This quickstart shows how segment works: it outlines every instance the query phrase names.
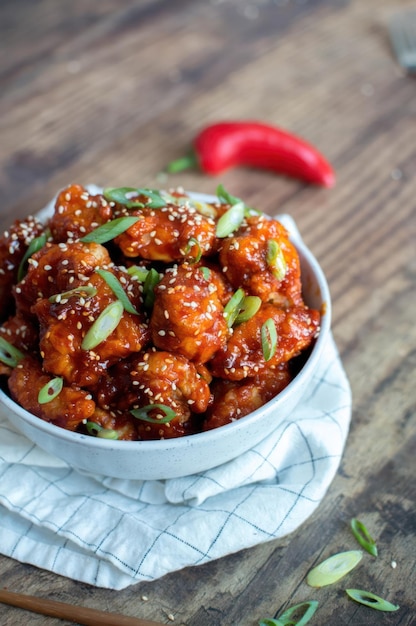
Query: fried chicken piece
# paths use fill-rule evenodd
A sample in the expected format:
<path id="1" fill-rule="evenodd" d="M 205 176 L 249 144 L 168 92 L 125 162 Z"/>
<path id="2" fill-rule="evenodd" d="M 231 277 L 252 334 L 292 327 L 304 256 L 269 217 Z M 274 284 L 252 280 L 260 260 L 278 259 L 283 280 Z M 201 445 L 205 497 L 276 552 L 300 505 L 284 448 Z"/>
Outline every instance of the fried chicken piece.
<path id="1" fill-rule="evenodd" d="M 131 303 L 138 307 L 137 314 L 130 313 L 124 310 L 116 328 L 93 349 L 83 349 L 82 343 L 86 334 L 106 307 L 117 300 L 113 292 L 102 277 L 96 273 L 90 275 L 87 285 L 97 292 L 93 295 L 85 294 L 80 286 L 80 291 L 68 295 L 52 302 L 45 298 L 39 300 L 32 308 L 33 313 L 37 316 L 40 327 L 40 350 L 45 371 L 64 377 L 67 382 L 85 387 L 95 384 L 109 366 L 135 352 L 139 352 L 147 343 L 150 337 L 148 326 L 144 315 L 140 310 L 142 303 L 139 283 L 130 279 L 127 273 L 113 267 L 112 272 L 118 277 Z"/>
<path id="2" fill-rule="evenodd" d="M 224 239 L 219 255 L 220 261 L 226 276 L 235 289 L 241 287 L 249 294 L 259 296 L 263 302 L 270 302 L 280 307 L 285 307 L 302 304 L 302 294 L 299 259 L 296 249 L 290 241 L 286 229 L 276 220 L 268 219 L 264 216 L 253 216 L 247 218 L 246 223 L 234 235 Z"/>
<path id="3" fill-rule="evenodd" d="M 50 382 L 51 376 L 45 373 L 42 369 L 41 363 L 35 357 L 27 356 L 13 370 L 8 380 L 8 385 L 12 398 L 25 409 L 44 420 L 55 424 L 68 430 L 76 430 L 78 426 L 83 420 L 88 419 L 94 414 L 95 403 L 88 392 L 77 387 L 64 385 L 58 396 L 48 402 L 42 404 L 38 403 L 38 395 L 41 389 Z"/>
<path id="4" fill-rule="evenodd" d="M 3 320 L 12 312 L 13 306 L 13 292 L 12 287 L 17 282 L 18 270 L 26 252 L 32 240 L 41 235 L 44 231 L 44 227 L 35 217 L 28 217 L 22 220 L 16 220 L 9 230 L 4 233 L 0 240 L 0 319 Z"/>
<path id="5" fill-rule="evenodd" d="M 99 244 L 93 243 L 72 242 L 74 243 L 47 244 L 29 259 L 29 268 L 25 277 L 15 288 L 15 297 L 17 310 L 29 317 L 31 313 L 31 308 L 38 299 L 51 297 L 56 294 L 63 293 L 86 284 L 95 270 L 100 267 L 111 265 L 112 261 L 105 247 Z"/>
<path id="6" fill-rule="evenodd" d="M 193 414 L 204 413 L 212 399 L 208 383 L 199 375 L 197 367 L 184 357 L 164 351 L 155 351 L 151 350 L 134 356 L 115 365 L 107 376 L 103 378 L 95 390 L 98 405 L 107 410 L 114 408 L 121 411 L 144 408 L 144 414 L 157 420 L 165 417 L 164 406 L 174 411 L 175 417 L 167 423 L 153 423 L 137 419 L 137 430 L 139 439 L 156 439 L 177 437 L 192 433 L 196 428 Z M 155 407 L 152 411 L 151 406 Z"/>
<path id="7" fill-rule="evenodd" d="M 211 253 L 215 240 L 215 223 L 213 219 L 202 215 L 192 206 L 185 204 L 178 206 L 168 203 L 166 207 L 158 209 L 147 208 L 130 210 L 121 209 L 114 214 L 118 216 L 126 214 L 136 216 L 140 218 L 135 224 L 115 239 L 115 243 L 119 246 L 126 257 L 140 257 L 147 260 L 170 262 L 188 259 L 197 259 L 202 255 L 206 256 Z"/>
<path id="8" fill-rule="evenodd" d="M 204 423 L 204 430 L 210 430 L 232 422 L 259 408 L 274 397 L 288 385 L 291 380 L 291 376 L 287 364 L 283 363 L 272 370 L 265 370 L 259 375 L 239 381 L 216 379 L 212 387 L 214 398 L 212 405 L 208 409 Z"/>
<path id="9" fill-rule="evenodd" d="M 223 307 L 219 298 L 216 284 L 210 281 L 209 275 L 205 276 L 203 269 L 187 263 L 166 271 L 165 275 L 155 289 L 155 300 L 150 322 L 153 344 L 160 349 L 178 353 L 195 362 L 204 363 L 209 360 L 226 341 L 228 333 L 228 329 L 223 312 Z"/>
<path id="10" fill-rule="evenodd" d="M 320 315 L 318 311 L 302 306 L 298 306 L 287 309 L 281 309 L 271 304 L 263 304 L 255 315 L 248 320 L 234 327 L 233 333 L 225 346 L 217 352 L 209 365 L 213 376 L 233 380 L 239 380 L 259 374 L 268 369 L 273 370 L 281 364 L 287 362 L 309 346 L 318 333 L 320 325 Z M 269 319 L 273 320 L 277 333 L 277 345 L 273 356 L 267 362 L 263 353 L 261 331 L 263 324 Z"/>
<path id="11" fill-rule="evenodd" d="M 49 226 L 54 242 L 65 242 L 78 239 L 84 236 L 96 228 L 112 219 L 112 208 L 102 194 L 90 194 L 83 186 L 74 184 L 67 187 L 61 191 L 57 197 L 55 204 L 55 211 L 49 222 Z"/>

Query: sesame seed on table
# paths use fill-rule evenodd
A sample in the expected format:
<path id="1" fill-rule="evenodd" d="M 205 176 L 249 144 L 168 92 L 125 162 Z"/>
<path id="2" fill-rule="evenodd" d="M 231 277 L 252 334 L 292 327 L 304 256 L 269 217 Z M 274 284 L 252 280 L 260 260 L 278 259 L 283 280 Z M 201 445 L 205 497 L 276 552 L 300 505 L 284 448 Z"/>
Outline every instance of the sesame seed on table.
<path id="1" fill-rule="evenodd" d="M 292 535 L 118 591 L 96 588 L 0 555 L 0 587 L 181 626 L 256 626 L 261 619 L 274 617 L 290 606 L 309 599 L 319 598 L 319 610 L 310 623 L 409 626 L 415 622 L 416 543 L 414 466 L 416 445 L 416 421 L 414 383 L 416 338 L 415 177 L 414 79 L 400 70 L 388 40 L 387 25 L 392 13 L 409 7 L 408 0 L 285 0 L 198 0 L 52 1 L 4 0 L 0 5 L 1 232 L 7 231 L 0 250 L 0 300 L 22 260 L 27 243 L 43 232 L 35 214 L 63 189 L 51 227 L 56 242 L 46 255 L 29 260 L 31 282 L 23 282 L 14 295 L 25 313 L 31 298 L 48 298 L 57 280 L 62 292 L 90 284 L 96 257 L 110 274 L 114 268 L 99 244 L 86 244 L 81 254 L 77 240 L 114 217 L 115 203 L 83 191 L 89 183 L 104 187 L 179 188 L 213 195 L 220 182 L 232 194 L 269 215 L 290 214 L 326 274 L 333 299 L 333 335 L 352 388 L 353 406 L 351 425 L 340 467 L 318 508 Z M 198 368 L 185 368 L 182 358 L 158 364 L 159 353 L 181 343 L 181 320 L 193 317 L 204 298 L 212 303 L 196 324 L 189 350 L 202 356 L 201 332 L 221 338 L 224 329 L 217 313 L 225 294 L 224 279 L 244 273 L 236 260 L 244 251 L 242 241 L 229 236 L 223 250 L 223 270 L 209 287 L 197 264 L 177 270 L 173 266 L 185 252 L 196 232 L 202 249 L 209 250 L 213 240 L 214 220 L 187 207 L 170 213 L 138 208 L 135 228 L 148 236 L 148 256 L 171 261 L 172 269 L 157 286 L 159 302 L 150 330 L 124 312 L 124 333 L 107 350 L 117 355 L 127 350 L 127 335 L 139 352 L 127 373 L 122 367 L 113 373 L 122 389 L 127 377 L 142 398 L 164 401 L 168 379 L 181 416 L 203 409 L 208 387 Z M 335 167 L 336 183 L 331 190 L 256 168 L 234 167 L 218 177 L 206 175 L 198 168 L 167 175 L 165 165 L 187 153 L 198 130 L 214 121 L 246 119 L 265 121 L 298 134 L 317 146 Z M 328 555 L 357 547 L 348 526 L 352 517 L 360 517 L 377 540 L 379 553 L 338 585 L 315 590 L 304 583 L 309 569 Z M 85 310 L 71 313 L 71 297 L 53 303 L 58 315 L 52 322 L 38 305 L 45 322 L 44 349 L 62 339 L 75 345 L 97 314 L 95 300 L 86 298 Z M 344 599 L 345 587 L 366 588 L 401 606 L 396 613 L 379 612 Z M 57 372 L 73 370 L 76 382 L 95 377 L 103 361 L 94 347 L 84 363 L 61 362 L 58 351 L 50 354 Z M 0 624 L 7 626 L 59 624 L 59 620 L 0 605 Z M 127 439 L 134 434 L 113 410 L 113 386 L 101 387 L 103 425 L 122 428 Z M 24 351 L 37 339 L 33 328 L 14 319 L 4 326 L 0 337 L 13 337 Z M 16 371 L 15 385 L 26 392 L 42 374 L 35 362 Z M 86 391 L 73 398 L 73 426 L 91 406 L 91 396 Z M 266 394 L 287 384 L 287 370 L 277 365 L 273 378 L 264 382 Z M 240 394 L 231 380 L 224 390 L 219 384 L 218 398 L 227 395 L 239 418 Z M 115 273 L 129 294 L 144 298 L 137 284 L 127 273 Z M 119 240 L 133 264 L 136 254 L 134 240 L 124 233 Z M 256 260 L 265 244 L 260 235 L 252 244 L 251 258 Z M 147 332 L 160 352 L 139 350 Z M 113 298 L 103 278 L 95 276 L 93 286 Z M 211 426 L 224 419 L 219 402 Z M 248 385 L 242 392 L 254 402 L 255 390 Z M 217 367 L 232 369 L 236 365 L 222 358 Z M 53 270 L 57 258 L 62 258 L 60 274 Z M 316 321 L 302 318 L 306 330 Z M 164 366 L 164 381 L 154 376 Z M 68 261 L 68 248 L 77 252 Z M 165 429 L 181 429 L 179 422 Z M 286 298 L 297 298 L 288 288 Z"/>

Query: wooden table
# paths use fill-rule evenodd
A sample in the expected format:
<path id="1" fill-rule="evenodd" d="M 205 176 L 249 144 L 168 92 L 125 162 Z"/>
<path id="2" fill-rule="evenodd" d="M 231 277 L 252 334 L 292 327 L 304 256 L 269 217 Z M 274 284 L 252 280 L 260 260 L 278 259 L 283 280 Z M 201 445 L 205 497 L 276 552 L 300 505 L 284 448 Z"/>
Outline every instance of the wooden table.
<path id="1" fill-rule="evenodd" d="M 70 182 L 159 187 L 164 164 L 184 153 L 199 127 L 219 119 L 257 118 L 285 127 L 318 146 L 337 169 L 337 186 L 330 191 L 262 171 L 234 168 L 220 178 L 227 190 L 269 213 L 290 212 L 326 273 L 334 300 L 333 332 L 353 389 L 353 419 L 343 461 L 325 499 L 312 517 L 290 536 L 206 564 L 116 592 L 90 587 L 3 557 L 0 561 L 0 587 L 170 623 L 191 626 L 255 626 L 262 617 L 275 617 L 284 607 L 314 597 L 321 602 L 312 624 L 408 625 L 416 623 L 415 577 L 416 547 L 415 485 L 416 251 L 416 81 L 402 73 L 392 54 L 386 27 L 390 14 L 411 4 L 404 0 L 176 0 L 105 0 L 3 0 L 0 6 L 0 142 L 1 226 L 4 230 L 14 218 L 38 210 L 59 189 Z M 360 588 L 376 591 L 402 607 L 395 613 L 380 613 L 347 600 L 339 585 L 312 593 L 303 580 L 308 570 L 305 553 L 313 560 L 353 546 L 348 524 L 353 515 L 365 522 L 378 542 L 380 556 L 359 571 Z M 52 625 L 59 621 L 1 605 L 1 625 Z M 188 189 L 213 193 L 219 181 L 192 170 L 169 180 Z"/>

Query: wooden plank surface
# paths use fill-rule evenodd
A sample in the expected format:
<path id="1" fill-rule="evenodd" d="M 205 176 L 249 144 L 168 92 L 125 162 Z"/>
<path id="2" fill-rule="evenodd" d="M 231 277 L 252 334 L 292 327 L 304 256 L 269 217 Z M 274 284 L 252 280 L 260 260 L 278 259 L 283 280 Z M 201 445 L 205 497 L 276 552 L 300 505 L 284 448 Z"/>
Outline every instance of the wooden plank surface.
<path id="1" fill-rule="evenodd" d="M 392 55 L 386 27 L 390 14 L 411 4 L 404 0 L 354 0 L 178 0 L 103 0 L 3 0 L 0 6 L 0 227 L 4 230 L 15 217 L 36 211 L 68 182 L 158 187 L 165 164 L 183 153 L 199 127 L 218 119 L 255 118 L 278 124 L 308 139 L 325 153 L 337 169 L 337 186 L 328 191 L 264 172 L 237 168 L 220 177 L 227 190 L 268 212 L 290 212 L 326 272 L 334 301 L 333 332 L 352 386 L 354 403 L 352 425 L 341 467 L 318 511 L 291 536 L 118 592 L 97 589 L 0 556 L 0 587 L 165 622 L 189 626 L 255 626 L 263 616 L 273 617 L 285 607 L 312 597 L 304 579 L 311 563 L 352 545 L 347 523 L 355 515 L 368 524 L 379 541 L 380 557 L 361 569 L 359 587 L 376 591 L 402 607 L 396 614 L 379 613 L 345 600 L 338 587 L 319 590 L 320 610 L 312 624 L 409 625 L 416 623 L 415 407 L 416 335 L 416 199 L 416 80 L 403 74 Z M 0 606 L 0 624 L 48 626 L 59 621 Z M 219 181 L 192 170 L 168 180 L 198 192 L 213 192 Z"/>

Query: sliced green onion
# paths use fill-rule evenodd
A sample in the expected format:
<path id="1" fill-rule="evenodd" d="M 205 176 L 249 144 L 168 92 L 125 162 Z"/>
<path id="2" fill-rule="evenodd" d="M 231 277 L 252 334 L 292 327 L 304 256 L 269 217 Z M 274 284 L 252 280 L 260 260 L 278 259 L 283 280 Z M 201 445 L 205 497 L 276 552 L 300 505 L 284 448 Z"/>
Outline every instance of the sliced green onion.
<path id="1" fill-rule="evenodd" d="M 125 310 L 129 313 L 133 314 L 138 315 L 138 312 L 131 302 L 117 277 L 109 271 L 101 269 L 97 269 L 96 273 L 102 277 L 106 283 L 110 288 L 114 294 L 122 304 Z"/>
<path id="2" fill-rule="evenodd" d="M 226 204 L 234 205 L 241 202 L 244 204 L 244 208 L 245 216 L 256 215 L 260 215 L 263 213 L 256 209 L 246 206 L 244 202 L 239 198 L 232 195 L 226 191 L 222 184 L 217 186 L 216 194 L 221 203 Z"/>
<path id="3" fill-rule="evenodd" d="M 276 619 L 264 619 L 259 622 L 259 626 L 304 626 L 312 618 L 318 607 L 318 601 L 313 600 L 300 603 L 289 608 Z M 292 616 L 297 613 L 301 612 L 303 611 L 302 615 L 299 620 L 293 621 L 297 618 Z"/>
<path id="4" fill-rule="evenodd" d="M 158 272 L 153 268 L 151 268 L 146 277 L 144 283 L 143 288 L 144 300 L 144 304 L 146 308 L 150 308 L 153 306 L 155 297 L 154 293 L 154 289 L 160 281 L 160 276 Z"/>
<path id="5" fill-rule="evenodd" d="M 375 541 L 371 536 L 367 528 L 362 522 L 355 518 L 351 519 L 351 528 L 354 535 L 359 544 L 370 554 L 377 558 L 378 552 L 377 547 Z"/>
<path id="6" fill-rule="evenodd" d="M 98 227 L 80 239 L 81 242 L 86 243 L 96 243 L 103 244 L 115 238 L 127 230 L 138 221 L 142 218 L 135 216 L 125 216 L 110 221 Z"/>
<path id="7" fill-rule="evenodd" d="M 202 249 L 199 241 L 195 237 L 191 237 L 188 242 L 185 250 L 185 254 L 187 254 L 191 251 L 194 246 L 197 246 L 197 253 L 196 257 L 194 257 L 193 261 L 194 263 L 199 262 L 202 256 Z"/>
<path id="8" fill-rule="evenodd" d="M 244 219 L 245 215 L 245 207 L 243 202 L 238 202 L 240 203 L 235 204 L 222 215 L 219 219 L 217 223 L 216 230 L 216 236 L 219 238 L 225 238 L 236 230 L 242 223 Z"/>
<path id="9" fill-rule="evenodd" d="M 106 439 L 117 440 L 118 438 L 118 431 L 111 429 L 106 429 L 97 423 L 91 421 L 87 421 L 85 425 L 87 430 L 90 435 L 95 435 L 100 438 Z"/>
<path id="10" fill-rule="evenodd" d="M 55 377 L 46 384 L 41 388 L 38 394 L 38 403 L 43 404 L 47 403 L 55 399 L 59 395 L 62 390 L 63 386 L 63 377 Z"/>
<path id="11" fill-rule="evenodd" d="M 256 314 L 260 307 L 262 302 L 260 297 L 254 296 L 249 295 L 244 298 L 241 304 L 239 312 L 235 320 L 235 324 L 239 324 L 247 321 Z"/>
<path id="12" fill-rule="evenodd" d="M 24 358 L 24 354 L 18 349 L 1 336 L 0 337 L 0 361 L 6 365 L 13 368 L 17 366 L 20 361 Z"/>
<path id="13" fill-rule="evenodd" d="M 26 272 L 25 271 L 26 264 L 29 258 L 34 254 L 44 247 L 47 242 L 50 235 L 49 230 L 41 235 L 33 239 L 30 243 L 20 263 L 18 270 L 17 277 L 17 281 L 20 282 L 24 277 Z"/>
<path id="14" fill-rule="evenodd" d="M 216 190 L 216 194 L 221 203 L 223 203 L 233 205 L 243 202 L 240 198 L 234 196 L 227 192 L 222 184 L 218 185 L 218 186 Z"/>
<path id="15" fill-rule="evenodd" d="M 57 302 L 61 302 L 62 300 L 66 300 L 75 295 L 82 297 L 92 297 L 97 294 L 97 289 L 92 286 L 87 285 L 85 286 L 79 286 L 71 290 L 57 294 L 55 294 L 49 298 L 49 302 L 53 303 Z"/>
<path id="16" fill-rule="evenodd" d="M 262 350 L 265 361 L 269 361 L 275 354 L 277 347 L 278 341 L 278 337 L 275 323 L 272 318 L 268 318 L 263 324 L 261 328 L 261 336 Z"/>
<path id="17" fill-rule="evenodd" d="M 116 300 L 108 305 L 94 322 L 87 332 L 83 339 L 81 346 L 82 350 L 91 350 L 108 338 L 118 325 L 122 317 L 124 309 L 123 305 L 120 300 Z"/>
<path id="18" fill-rule="evenodd" d="M 345 590 L 348 596 L 354 600 L 359 603 L 380 611 L 391 612 L 397 611 L 401 606 L 393 604 L 386 600 L 371 592 L 366 591 L 357 589 L 350 589 Z"/>
<path id="19" fill-rule="evenodd" d="M 136 188 L 125 187 L 121 188 L 108 188 L 104 190 L 103 194 L 106 200 L 118 203 L 128 208 L 151 208 L 155 209 L 165 207 L 166 205 L 166 200 L 161 195 L 159 191 L 145 188 Z M 144 196 L 149 199 L 145 202 L 138 199 L 138 196 Z"/>
<path id="20" fill-rule="evenodd" d="M 285 278 L 287 271 L 287 264 L 281 247 L 277 241 L 273 239 L 268 241 L 267 248 L 267 263 L 271 269 L 273 274 L 277 279 L 277 280 L 281 281 Z"/>
<path id="21" fill-rule="evenodd" d="M 210 278 L 210 270 L 208 267 L 204 266 L 200 267 L 200 269 L 201 273 L 202 272 L 204 279 L 208 281 Z"/>
<path id="22" fill-rule="evenodd" d="M 169 173 L 176 173 L 181 172 L 186 169 L 192 168 L 197 166 L 198 160 L 195 154 L 192 152 L 171 162 L 167 165 L 166 170 Z"/>
<path id="23" fill-rule="evenodd" d="M 232 296 L 224 308 L 224 316 L 227 322 L 228 327 L 231 328 L 233 325 L 240 311 L 243 302 L 245 297 L 245 293 L 243 289 L 239 288 Z"/>
<path id="24" fill-rule="evenodd" d="M 321 587 L 335 583 L 356 567 L 361 560 L 363 555 L 362 551 L 357 550 L 338 553 L 330 557 L 315 567 L 308 573 L 306 581 L 309 586 L 316 587 Z"/>
<path id="25" fill-rule="evenodd" d="M 167 423 L 173 420 L 176 416 L 175 411 L 170 407 L 166 405 L 160 404 L 150 404 L 145 406 L 138 409 L 131 410 L 130 413 L 136 418 L 148 422 L 155 424 L 161 424 Z M 164 413 L 164 417 L 157 418 L 151 417 L 150 413 L 152 413 L 155 409 Z"/>
<path id="26" fill-rule="evenodd" d="M 134 277 L 140 282 L 144 282 L 149 272 L 149 270 L 144 267 L 135 265 L 133 266 L 132 266 L 127 269 L 127 273 L 133 277 Z"/>

